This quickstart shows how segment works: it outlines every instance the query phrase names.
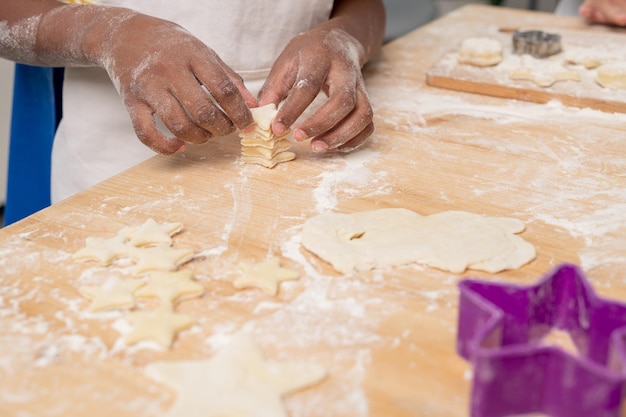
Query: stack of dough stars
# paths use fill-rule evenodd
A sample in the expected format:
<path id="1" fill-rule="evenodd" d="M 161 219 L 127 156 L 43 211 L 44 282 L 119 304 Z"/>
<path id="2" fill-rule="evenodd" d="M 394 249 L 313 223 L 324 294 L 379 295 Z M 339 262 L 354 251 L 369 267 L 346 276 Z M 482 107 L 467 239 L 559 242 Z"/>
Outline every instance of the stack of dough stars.
<path id="1" fill-rule="evenodd" d="M 242 163 L 250 163 L 259 164 L 268 168 L 272 168 L 279 163 L 286 162 L 294 159 L 296 154 L 287 151 L 291 148 L 291 144 L 286 138 L 289 133 L 289 130 L 283 134 L 279 135 L 274 134 L 271 129 L 271 124 L 277 113 L 276 105 L 269 104 L 264 106 L 251 109 L 255 125 L 253 131 L 246 133 L 240 132 L 242 150 L 241 159 Z"/>

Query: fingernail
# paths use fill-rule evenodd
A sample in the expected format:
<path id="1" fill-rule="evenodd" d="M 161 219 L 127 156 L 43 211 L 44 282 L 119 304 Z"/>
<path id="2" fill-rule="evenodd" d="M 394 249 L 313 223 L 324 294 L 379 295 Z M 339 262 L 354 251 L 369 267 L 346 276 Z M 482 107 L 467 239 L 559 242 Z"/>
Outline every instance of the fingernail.
<path id="1" fill-rule="evenodd" d="M 293 136 L 294 139 L 299 142 L 304 141 L 308 139 L 308 136 L 303 130 L 299 129 L 295 129 L 292 136 Z"/>
<path id="2" fill-rule="evenodd" d="M 272 130 L 275 134 L 280 135 L 286 132 L 287 131 L 287 127 L 282 123 L 280 122 L 274 122 L 272 125 Z"/>
<path id="3" fill-rule="evenodd" d="M 329 146 L 325 142 L 321 141 L 316 141 L 311 144 L 312 150 L 315 152 L 324 152 L 328 150 Z"/>
<path id="4" fill-rule="evenodd" d="M 180 148 L 177 149 L 176 153 L 180 153 L 185 151 L 186 149 L 186 145 L 187 144 L 183 143 Z"/>

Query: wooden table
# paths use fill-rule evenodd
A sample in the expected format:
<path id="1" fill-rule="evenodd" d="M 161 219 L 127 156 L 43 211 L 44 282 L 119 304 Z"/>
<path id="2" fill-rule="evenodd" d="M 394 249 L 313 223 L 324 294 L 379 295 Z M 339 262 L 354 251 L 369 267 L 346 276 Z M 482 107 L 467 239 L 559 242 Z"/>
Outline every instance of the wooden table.
<path id="1" fill-rule="evenodd" d="M 389 44 L 364 71 L 376 115 L 376 131 L 366 148 L 349 155 L 322 157 L 311 154 L 304 145 L 296 146 L 297 159 L 271 170 L 238 164 L 239 146 L 235 138 L 217 140 L 177 157 L 156 157 L 120 175 L 0 231 L 0 416 L 159 416 L 175 399 L 174 392 L 144 376 L 143 367 L 151 361 L 210 358 L 228 336 L 242 330 L 251 333 L 267 358 L 315 361 L 329 368 L 329 379 L 313 388 L 286 397 L 290 416 L 467 416 L 471 368 L 455 352 L 457 282 L 465 276 L 530 284 L 560 262 L 581 264 L 599 294 L 626 300 L 626 116 L 564 107 L 558 103 L 535 104 L 426 87 L 425 72 L 440 56 L 465 38 L 502 27 L 536 26 L 603 31 L 574 18 L 485 6 L 467 6 Z M 404 207 L 425 215 L 450 210 L 519 218 L 528 224 L 522 236 L 536 246 L 538 259 L 518 270 L 493 275 L 471 271 L 459 276 L 416 264 L 343 276 L 299 246 L 299 233 L 305 219 L 325 211 L 350 212 L 385 207 Z M 207 289 L 204 297 L 179 304 L 177 310 L 197 317 L 198 325 L 180 334 L 171 351 L 123 346 L 118 329 L 123 323 L 123 313 L 87 314 L 88 301 L 79 294 L 78 286 L 100 279 L 108 270 L 91 263 L 78 263 L 71 258 L 89 236 L 112 237 L 123 227 L 138 225 L 149 219 L 183 222 L 185 230 L 175 238 L 175 246 L 193 248 L 199 255 L 187 265 Z M 238 263 L 263 261 L 273 255 L 280 256 L 283 265 L 301 271 L 301 280 L 285 283 L 275 298 L 255 289 L 236 290 L 231 283 L 239 274 Z"/>

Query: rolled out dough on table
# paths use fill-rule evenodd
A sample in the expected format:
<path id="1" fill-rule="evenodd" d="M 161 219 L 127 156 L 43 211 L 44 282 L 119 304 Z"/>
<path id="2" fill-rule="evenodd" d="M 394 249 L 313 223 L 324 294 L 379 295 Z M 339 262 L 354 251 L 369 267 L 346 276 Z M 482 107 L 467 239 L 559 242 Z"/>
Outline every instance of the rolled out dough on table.
<path id="1" fill-rule="evenodd" d="M 516 235 L 525 229 L 524 223 L 517 219 L 498 217 L 489 217 L 461 211 L 450 211 L 424 216 L 404 208 L 388 208 L 378 210 L 358 212 L 350 214 L 326 213 L 308 219 L 303 225 L 302 242 L 304 247 L 332 265 L 338 272 L 349 273 L 355 270 L 368 270 L 374 268 L 419 263 L 455 273 L 462 273 L 467 269 L 482 270 L 493 273 L 521 267 L 535 258 L 536 252 L 533 245 Z"/>

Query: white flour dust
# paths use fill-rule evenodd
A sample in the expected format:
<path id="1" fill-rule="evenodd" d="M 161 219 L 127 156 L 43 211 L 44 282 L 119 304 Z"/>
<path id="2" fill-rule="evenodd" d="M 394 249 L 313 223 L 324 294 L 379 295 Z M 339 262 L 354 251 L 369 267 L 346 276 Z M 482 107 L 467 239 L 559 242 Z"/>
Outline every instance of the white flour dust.
<path id="1" fill-rule="evenodd" d="M 626 182 L 626 158 L 623 128 L 626 124 L 626 114 L 604 112 L 592 109 L 568 107 L 555 100 L 542 104 L 529 103 L 510 100 L 495 105 L 472 96 L 461 96 L 441 90 L 420 89 L 408 83 L 393 89 L 372 85 L 370 91 L 375 110 L 379 111 L 380 124 L 391 130 L 417 136 L 423 135 L 432 140 L 419 142 L 431 158 L 454 163 L 459 154 L 452 152 L 444 154 L 441 147 L 431 144 L 443 135 L 460 144 L 474 146 L 491 151 L 497 156 L 488 160 L 490 170 L 500 173 L 499 177 L 478 171 L 475 178 L 466 178 L 468 191 L 486 201 L 496 201 L 528 223 L 537 221 L 565 229 L 575 238 L 583 241 L 584 245 L 579 252 L 580 264 L 586 270 L 605 264 L 626 264 L 626 255 L 618 249 L 626 247 L 626 238 L 618 231 L 623 231 L 626 223 Z M 495 126 L 506 126 L 523 140 L 504 141 L 495 131 L 462 131 L 453 121 L 465 117 L 487 120 Z M 501 165 L 499 154 L 519 156 L 520 162 L 524 159 L 539 161 L 532 164 Z M 532 126 L 543 126 L 543 137 L 533 130 Z M 520 183 L 526 183 L 526 189 L 520 191 Z M 446 193 L 446 201 L 450 202 L 450 194 Z"/>
<path id="2" fill-rule="evenodd" d="M 390 193 L 390 185 L 385 183 L 387 172 L 378 170 L 374 172 L 367 166 L 376 162 L 380 156 L 379 152 L 362 148 L 349 154 L 326 161 L 327 169 L 317 177 L 319 180 L 312 191 L 315 203 L 315 208 L 318 213 L 335 209 L 340 195 L 344 198 L 352 196 L 382 195 Z M 310 185 L 310 180 L 300 180 L 299 183 Z"/>

